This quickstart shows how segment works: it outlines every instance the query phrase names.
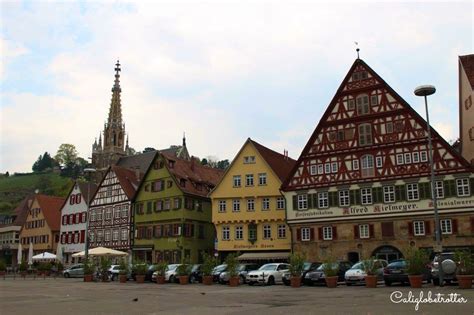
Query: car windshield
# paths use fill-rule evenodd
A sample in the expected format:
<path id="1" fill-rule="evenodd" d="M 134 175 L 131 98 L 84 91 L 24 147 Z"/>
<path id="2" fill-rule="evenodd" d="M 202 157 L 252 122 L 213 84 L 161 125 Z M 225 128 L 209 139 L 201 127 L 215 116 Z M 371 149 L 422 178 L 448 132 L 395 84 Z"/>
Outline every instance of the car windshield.
<path id="1" fill-rule="evenodd" d="M 201 265 L 194 265 L 192 268 L 192 272 L 194 272 L 198 271 Z"/>
<path id="2" fill-rule="evenodd" d="M 239 271 L 244 271 L 246 267 L 246 265 L 239 265 L 237 269 Z"/>
<path id="3" fill-rule="evenodd" d="M 167 270 L 167 271 L 171 271 L 175 270 L 178 266 L 178 264 L 171 264 L 173 265 L 168 265 Z"/>
<path id="4" fill-rule="evenodd" d="M 220 265 L 216 267 L 215 266 L 214 272 L 221 272 L 226 270 L 227 266 L 228 265 Z"/>
<path id="5" fill-rule="evenodd" d="M 317 269 L 319 271 L 324 271 L 324 269 L 327 264 L 323 263 L 325 264 L 321 264 Z M 334 263 L 332 264 L 333 268 L 337 268 L 338 266 L 338 264 L 336 263 Z"/>
<path id="6" fill-rule="evenodd" d="M 350 268 L 351 269 L 355 269 L 353 270 L 358 269 L 363 269 L 363 262 L 359 262 L 357 263 Z"/>
<path id="7" fill-rule="evenodd" d="M 277 266 L 278 265 L 271 264 L 267 264 L 269 265 L 264 265 L 258 269 L 260 270 L 264 270 L 271 271 L 276 270 Z"/>
<path id="8" fill-rule="evenodd" d="M 386 267 L 389 268 L 404 268 L 406 265 L 406 261 L 402 260 L 400 261 L 396 261 L 391 263 Z"/>
<path id="9" fill-rule="evenodd" d="M 304 271 L 306 271 L 310 269 L 312 265 L 313 264 L 309 262 L 305 262 L 303 268 Z"/>

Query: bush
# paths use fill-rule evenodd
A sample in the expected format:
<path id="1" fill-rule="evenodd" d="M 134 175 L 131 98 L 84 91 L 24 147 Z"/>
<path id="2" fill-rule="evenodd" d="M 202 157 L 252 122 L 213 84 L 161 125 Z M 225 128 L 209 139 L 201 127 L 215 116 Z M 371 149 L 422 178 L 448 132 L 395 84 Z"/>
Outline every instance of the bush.
<path id="1" fill-rule="evenodd" d="M 204 256 L 204 261 L 201 269 L 202 271 L 203 276 L 209 276 L 211 275 L 213 270 L 218 264 L 218 259 L 212 255 L 206 254 Z"/>
<path id="2" fill-rule="evenodd" d="M 108 270 L 109 270 L 111 266 L 111 262 L 109 258 L 107 257 L 100 257 L 100 266 L 99 271 L 102 276 L 102 280 L 106 280 L 108 276 Z"/>
<path id="3" fill-rule="evenodd" d="M 378 267 L 377 263 L 376 265 L 376 261 L 375 257 L 372 257 L 368 259 L 363 261 L 362 264 L 362 270 L 368 275 L 376 275 Z"/>
<path id="4" fill-rule="evenodd" d="M 19 266 L 19 268 L 20 272 L 24 272 L 27 271 L 28 267 L 28 265 L 26 261 L 24 260 L 22 260 Z"/>
<path id="5" fill-rule="evenodd" d="M 128 265 L 126 261 L 126 259 L 122 258 L 119 265 L 119 274 L 122 275 L 127 275 L 128 273 Z"/>
<path id="6" fill-rule="evenodd" d="M 147 271 L 147 267 L 146 263 L 141 261 L 138 261 L 134 263 L 132 268 L 133 272 L 137 275 L 145 275 Z"/>
<path id="7" fill-rule="evenodd" d="M 457 273 L 460 275 L 473 275 L 474 273 L 474 263 L 473 254 L 469 251 L 468 250 L 462 251 L 459 250 L 455 252 L 454 257 L 455 260 L 458 265 Z"/>
<path id="8" fill-rule="evenodd" d="M 237 259 L 238 255 L 239 254 L 233 253 L 231 253 L 226 257 L 225 262 L 227 266 L 227 272 L 228 272 L 230 277 L 234 277 L 238 276 L 238 270 L 237 272 L 238 263 L 239 263 Z"/>
<path id="9" fill-rule="evenodd" d="M 60 262 L 58 262 L 56 266 L 57 266 L 57 270 L 59 271 L 63 271 L 64 269 L 64 265 Z"/>
<path id="10" fill-rule="evenodd" d="M 83 263 L 84 276 L 85 275 L 92 275 L 94 272 L 95 268 L 91 261 L 89 260 L 85 260 Z"/>
<path id="11" fill-rule="evenodd" d="M 166 262 L 161 262 L 156 265 L 156 270 L 159 276 L 165 276 L 166 271 L 168 266 L 168 263 Z"/>
<path id="12" fill-rule="evenodd" d="M 289 265 L 289 270 L 292 276 L 297 277 L 301 276 L 302 273 L 304 268 L 305 256 L 304 254 L 296 253 L 292 253 L 289 258 L 289 262 L 290 266 Z"/>
<path id="13" fill-rule="evenodd" d="M 324 273 L 326 277 L 330 277 L 337 276 L 339 270 L 339 266 L 336 260 L 332 256 L 325 257 L 327 258 L 323 260 L 323 266 L 322 268 Z"/>
<path id="14" fill-rule="evenodd" d="M 0 260 L 0 271 L 4 271 L 2 272 L 6 271 L 6 264 L 4 260 Z"/>
<path id="15" fill-rule="evenodd" d="M 425 272 L 426 266 L 429 262 L 429 256 L 425 250 L 413 248 L 409 248 L 406 253 L 405 257 L 407 264 L 407 271 L 409 275 L 421 275 Z"/>

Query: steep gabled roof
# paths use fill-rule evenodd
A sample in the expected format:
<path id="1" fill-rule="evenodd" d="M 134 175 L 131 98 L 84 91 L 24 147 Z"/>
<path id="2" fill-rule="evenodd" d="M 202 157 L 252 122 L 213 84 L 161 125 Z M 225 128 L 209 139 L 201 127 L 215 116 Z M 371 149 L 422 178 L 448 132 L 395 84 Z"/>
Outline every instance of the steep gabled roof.
<path id="1" fill-rule="evenodd" d="M 264 146 L 249 138 L 249 140 L 255 147 L 262 156 L 267 163 L 272 169 L 276 174 L 282 182 L 284 182 L 288 174 L 296 163 L 296 161 L 289 157 L 272 150 Z"/>
<path id="2" fill-rule="evenodd" d="M 470 54 L 472 55 L 459 56 L 460 63 L 461 63 L 464 70 L 468 79 L 472 89 L 474 89 L 474 54 Z"/>
<path id="3" fill-rule="evenodd" d="M 95 183 L 89 183 L 79 182 L 78 185 L 85 202 L 87 203 L 85 204 L 89 204 L 93 197 L 98 187 Z"/>
<path id="4" fill-rule="evenodd" d="M 111 166 L 111 170 L 115 173 L 120 184 L 125 193 L 130 200 L 135 196 L 137 189 L 140 183 L 140 179 L 139 177 L 143 178 L 143 176 L 137 177 L 136 172 L 129 169 L 118 166 Z"/>
<path id="5" fill-rule="evenodd" d="M 48 225 L 52 231 L 59 231 L 60 227 L 61 208 L 64 203 L 65 199 L 63 198 L 57 197 L 38 194 L 35 197 L 48 224 Z"/>
<path id="6" fill-rule="evenodd" d="M 123 167 L 121 168 L 135 169 L 139 168 L 140 172 L 140 173 L 145 174 L 153 161 L 157 152 L 158 151 L 150 151 L 148 152 L 139 154 L 131 156 L 122 157 L 117 161 L 116 166 Z"/>

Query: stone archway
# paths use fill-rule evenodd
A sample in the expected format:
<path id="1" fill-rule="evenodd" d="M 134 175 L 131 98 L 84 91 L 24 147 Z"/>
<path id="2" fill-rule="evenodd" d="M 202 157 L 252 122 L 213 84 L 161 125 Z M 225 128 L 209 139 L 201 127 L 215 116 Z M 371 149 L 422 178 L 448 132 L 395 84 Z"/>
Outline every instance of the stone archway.
<path id="1" fill-rule="evenodd" d="M 388 245 L 384 245 L 377 248 L 372 252 L 372 256 L 377 258 L 386 260 L 389 262 L 399 259 L 403 258 L 403 256 L 402 252 L 395 247 L 393 246 Z"/>

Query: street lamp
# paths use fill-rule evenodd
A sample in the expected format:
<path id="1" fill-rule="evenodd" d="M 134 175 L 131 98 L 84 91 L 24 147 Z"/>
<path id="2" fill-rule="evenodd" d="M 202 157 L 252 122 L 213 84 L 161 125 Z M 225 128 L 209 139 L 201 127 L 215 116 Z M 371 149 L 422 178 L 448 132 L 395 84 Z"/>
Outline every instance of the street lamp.
<path id="1" fill-rule="evenodd" d="M 416 88 L 414 92 L 415 96 L 423 96 L 425 103 L 426 118 L 427 124 L 427 132 L 429 152 L 429 159 L 431 174 L 431 190 L 433 206 L 434 210 L 435 222 L 435 233 L 436 245 L 434 248 L 434 253 L 441 253 L 442 249 L 440 231 L 440 224 L 437 201 L 437 197 L 435 185 L 435 177 L 433 155 L 433 151 L 431 133 L 431 129 L 429 119 L 429 113 L 428 109 L 427 96 L 434 94 L 436 92 L 436 88 L 431 85 L 423 85 Z M 443 285 L 443 278 L 441 265 L 442 261 L 439 261 L 439 275 L 440 285 Z"/>
<path id="2" fill-rule="evenodd" d="M 89 213 L 90 207 L 90 203 L 92 200 L 90 194 L 91 178 L 92 174 L 96 172 L 96 169 L 92 168 L 86 168 L 85 167 L 84 172 L 88 178 L 88 184 L 87 205 L 86 219 L 85 240 L 85 261 L 89 260 L 88 259 L 89 243 L 89 238 L 88 231 L 90 214 Z"/>

